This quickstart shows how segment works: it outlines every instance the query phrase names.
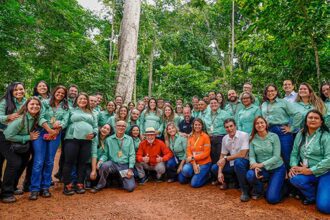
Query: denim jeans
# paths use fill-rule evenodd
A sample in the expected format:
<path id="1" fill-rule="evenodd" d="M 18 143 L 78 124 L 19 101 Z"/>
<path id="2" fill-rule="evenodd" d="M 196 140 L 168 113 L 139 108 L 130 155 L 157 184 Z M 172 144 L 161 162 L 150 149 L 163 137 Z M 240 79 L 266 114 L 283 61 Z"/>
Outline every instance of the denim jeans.
<path id="1" fill-rule="evenodd" d="M 54 165 L 54 160 L 56 152 L 60 144 L 61 138 L 61 133 L 59 133 L 55 140 L 48 141 L 43 139 L 43 135 L 48 133 L 43 129 L 42 129 L 39 136 L 37 140 L 33 141 L 34 157 L 33 165 L 32 170 L 30 192 L 36 191 L 40 191 L 42 189 L 49 189 L 51 184 L 53 167 Z"/>
<path id="2" fill-rule="evenodd" d="M 318 177 L 317 177 L 313 175 L 302 175 L 300 174 L 293 177 L 290 180 L 291 183 L 302 192 L 306 199 L 311 201 L 316 200 L 316 206 L 319 211 L 328 214 L 330 214 L 330 171 L 328 171 L 328 172 Z"/>
<path id="3" fill-rule="evenodd" d="M 292 151 L 294 139 L 293 138 L 293 134 L 291 133 L 283 133 L 282 128 L 281 130 L 282 125 L 273 125 L 269 127 L 269 131 L 274 133 L 278 135 L 280 140 L 281 148 L 281 156 L 287 169 L 291 168 L 290 167 L 290 156 Z"/>
<path id="4" fill-rule="evenodd" d="M 267 189 L 265 193 L 265 197 L 268 203 L 273 204 L 279 203 L 281 200 L 283 196 L 284 192 L 284 182 L 286 173 L 286 169 L 284 165 L 284 164 L 279 167 L 272 170 L 268 170 L 262 169 L 262 175 L 264 180 L 269 180 Z M 250 169 L 247 173 L 246 176 L 248 181 L 252 186 L 253 184 L 253 195 L 257 195 L 262 194 L 263 190 L 263 183 L 261 179 L 257 179 L 254 169 Z"/>
<path id="5" fill-rule="evenodd" d="M 183 178 L 179 177 L 179 182 L 183 184 L 188 182 L 187 178 L 191 178 L 191 186 L 195 188 L 201 187 L 202 186 L 207 183 L 209 176 L 210 169 L 211 167 L 211 163 L 203 164 L 205 165 L 200 165 L 200 173 L 196 174 L 194 174 L 193 167 L 191 163 L 188 163 L 184 165 L 182 171 L 181 170 L 182 177 Z"/>
<path id="6" fill-rule="evenodd" d="M 246 177 L 246 173 L 248 172 L 249 168 L 249 160 L 248 160 L 244 158 L 238 158 L 234 160 L 234 165 L 232 166 L 231 167 L 229 162 L 227 162 L 223 170 L 223 173 L 225 177 L 229 175 L 232 176 L 237 179 L 242 192 L 248 193 L 249 189 L 249 185 L 247 180 Z M 217 164 L 213 164 L 211 169 L 211 173 L 215 176 L 219 175 L 218 174 L 218 170 L 219 168 Z"/>
<path id="7" fill-rule="evenodd" d="M 171 159 L 166 162 L 166 167 L 167 177 L 170 179 L 177 179 L 177 178 L 182 180 L 184 178 L 181 172 L 178 174 L 177 175 L 177 170 L 181 162 L 181 160 L 176 160 L 174 156 Z"/>

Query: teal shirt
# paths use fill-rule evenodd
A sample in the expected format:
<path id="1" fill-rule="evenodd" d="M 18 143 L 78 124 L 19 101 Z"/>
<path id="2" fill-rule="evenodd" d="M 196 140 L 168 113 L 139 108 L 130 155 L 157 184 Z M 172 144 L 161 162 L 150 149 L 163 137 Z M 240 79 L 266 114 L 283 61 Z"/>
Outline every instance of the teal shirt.
<path id="1" fill-rule="evenodd" d="M 186 156 L 187 140 L 186 138 L 181 136 L 178 134 L 176 134 L 173 140 L 170 136 L 169 141 L 169 147 L 170 149 L 176 157 L 180 160 L 185 160 Z"/>
<path id="2" fill-rule="evenodd" d="M 327 112 L 326 111 L 325 119 L 325 123 L 328 127 L 329 129 L 330 127 L 330 100 L 329 98 L 325 100 L 325 104 Z"/>
<path id="3" fill-rule="evenodd" d="M 319 129 L 311 135 L 306 137 L 307 141 L 301 144 L 302 138 L 303 137 L 301 132 L 298 133 L 295 139 L 293 148 L 290 159 L 290 166 L 299 166 L 304 160 L 308 160 L 308 166 L 312 172 L 316 176 L 320 176 L 330 171 L 330 133 L 328 132 L 321 133 Z M 307 148 L 306 146 L 307 143 Z"/>
<path id="4" fill-rule="evenodd" d="M 106 110 L 102 111 L 101 111 L 98 116 L 98 126 L 102 127 L 103 126 L 109 121 L 110 117 L 114 116 L 114 113 L 111 113 L 111 114 Z"/>
<path id="5" fill-rule="evenodd" d="M 254 138 L 251 142 L 250 144 L 249 157 L 250 163 L 251 165 L 255 163 L 263 163 L 265 169 L 267 170 L 271 170 L 275 169 L 279 167 L 283 164 L 283 161 L 281 157 L 281 147 L 279 137 L 275 133 L 269 132 L 268 133 L 264 139 L 262 139 L 257 133 Z"/>
<path id="6" fill-rule="evenodd" d="M 93 139 L 92 143 L 91 152 L 91 158 L 97 158 L 95 159 L 99 160 L 104 152 L 104 146 L 105 140 L 103 140 L 103 146 L 100 146 L 99 139 L 99 135 L 98 135 Z"/>
<path id="7" fill-rule="evenodd" d="M 41 127 L 43 123 L 47 122 L 48 126 L 51 128 L 53 128 L 53 123 L 52 125 L 51 121 L 54 116 L 55 120 L 55 121 L 59 121 L 62 127 L 62 129 L 65 129 L 67 127 L 69 118 L 69 113 L 70 113 L 69 109 L 64 109 L 63 107 L 63 103 L 60 103 L 58 107 L 51 107 L 48 99 L 42 102 L 42 107 L 38 123 Z"/>
<path id="8" fill-rule="evenodd" d="M 111 160 L 113 162 L 120 164 L 128 164 L 130 168 L 134 168 L 135 162 L 135 151 L 133 141 L 133 139 L 129 136 L 125 134 L 121 140 L 116 137 L 116 134 L 113 135 L 106 139 L 105 144 L 104 152 L 101 157 L 100 159 L 104 162 Z M 120 158 L 118 155 L 119 150 L 120 151 L 122 152 Z"/>
<path id="9" fill-rule="evenodd" d="M 200 111 L 198 117 L 196 118 L 200 118 L 203 122 L 205 118 L 207 114 L 207 113 L 211 112 L 206 109 L 204 111 Z"/>
<path id="10" fill-rule="evenodd" d="M 192 115 L 192 117 L 197 118 L 199 117 L 200 113 L 200 111 L 197 111 L 193 109 L 191 113 Z"/>
<path id="11" fill-rule="evenodd" d="M 163 120 L 163 124 L 164 126 L 163 130 L 164 132 L 166 128 L 168 124 L 168 123 L 173 122 L 177 128 L 179 128 L 179 124 L 181 120 L 181 117 L 176 114 L 175 115 L 173 120 L 166 120 L 168 119 Z"/>
<path id="12" fill-rule="evenodd" d="M 8 115 L 6 115 L 6 101 L 4 98 L 0 103 L 0 129 L 5 129 L 7 127 L 7 123 Z M 20 110 L 21 107 L 25 104 L 26 100 L 24 97 L 21 101 L 22 102 L 17 102 L 19 101 L 15 98 L 14 97 L 14 101 L 16 108 L 14 111 L 14 113 Z"/>
<path id="13" fill-rule="evenodd" d="M 69 121 L 68 126 L 66 132 L 65 139 L 76 139 L 85 140 L 87 134 L 96 133 L 98 133 L 97 120 L 94 115 L 93 113 L 89 113 L 85 112 L 79 108 L 78 107 L 73 109 L 72 109 L 69 116 Z"/>
<path id="14" fill-rule="evenodd" d="M 160 132 L 161 135 L 163 133 L 163 129 L 164 127 L 163 122 L 161 116 L 162 118 L 161 114 L 159 117 L 155 112 L 148 112 L 150 113 L 146 114 L 146 109 L 141 115 L 140 117 L 141 127 L 142 132 L 144 133 L 146 128 L 151 127 L 153 127 L 155 130 Z"/>
<path id="15" fill-rule="evenodd" d="M 209 113 L 208 112 L 204 118 L 204 121 L 206 129 L 208 134 L 213 136 L 216 135 L 225 135 L 226 133 L 226 131 L 223 124 L 226 119 L 231 118 L 233 117 L 230 115 L 225 111 L 219 108 L 218 109 L 214 114 L 211 110 Z"/>
<path id="16" fill-rule="evenodd" d="M 236 123 L 237 123 L 238 130 L 243 131 L 249 134 L 251 134 L 251 133 L 253 129 L 253 124 L 254 120 L 256 117 L 261 115 L 261 111 L 260 108 L 255 105 L 250 105 L 249 107 L 245 107 L 239 111 L 237 115 L 237 119 Z"/>
<path id="17" fill-rule="evenodd" d="M 71 110 L 72 107 L 73 108 L 74 108 L 73 105 L 75 100 L 73 99 L 68 98 L 67 101 L 68 99 L 68 104 Z"/>
<path id="18" fill-rule="evenodd" d="M 303 128 L 304 120 L 305 117 L 308 112 L 309 111 L 315 108 L 314 107 L 311 103 L 310 105 L 310 103 L 306 104 L 303 102 L 296 102 L 292 103 L 295 109 L 301 113 L 302 118 L 301 123 L 299 127 L 299 128 Z"/>
<path id="19" fill-rule="evenodd" d="M 234 118 L 236 119 L 237 115 L 240 110 L 244 108 L 244 106 L 241 102 L 237 101 L 239 102 L 235 103 L 230 102 L 226 105 L 224 110 L 228 113 Z"/>
<path id="20" fill-rule="evenodd" d="M 116 121 L 117 123 L 116 119 L 116 115 L 113 116 L 112 115 L 106 123 L 111 125 L 115 133 L 116 131 Z M 125 132 L 126 133 L 130 132 L 129 131 L 130 126 L 129 126 L 127 121 L 126 120 L 127 126 Z"/>
<path id="21" fill-rule="evenodd" d="M 23 116 L 22 116 L 18 118 L 12 122 L 8 124 L 7 128 L 3 132 L 7 141 L 17 142 L 25 144 L 26 142 L 30 140 L 30 132 L 34 124 L 35 119 L 28 113 L 27 113 L 25 118 L 24 119 L 24 126 L 22 126 Z"/>
<path id="22" fill-rule="evenodd" d="M 272 104 L 268 101 L 264 102 L 261 107 L 262 115 L 267 121 L 270 125 L 285 125 L 289 124 L 290 120 L 291 117 L 292 119 L 292 126 L 291 131 L 295 131 L 295 130 L 299 129 L 302 121 L 302 116 L 300 112 L 295 108 L 293 104 L 283 99 L 276 98 L 274 102 Z"/>
<path id="23" fill-rule="evenodd" d="M 140 143 L 141 143 L 141 139 L 140 138 L 132 137 L 134 146 L 135 152 L 137 151 Z"/>

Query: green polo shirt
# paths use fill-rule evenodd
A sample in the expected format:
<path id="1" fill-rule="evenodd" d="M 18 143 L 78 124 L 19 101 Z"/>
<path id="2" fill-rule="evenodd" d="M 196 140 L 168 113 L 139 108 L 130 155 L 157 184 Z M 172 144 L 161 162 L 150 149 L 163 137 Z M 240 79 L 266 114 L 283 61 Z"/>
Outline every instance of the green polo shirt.
<path id="1" fill-rule="evenodd" d="M 84 112 L 84 111 L 77 107 L 70 111 L 69 121 L 68 126 L 66 132 L 65 139 L 76 139 L 85 140 L 87 134 L 96 133 L 98 133 L 97 120 L 94 115 L 93 113 Z"/>
<path id="2" fill-rule="evenodd" d="M 170 136 L 169 141 L 169 147 L 175 156 L 180 160 L 184 160 L 186 157 L 187 139 L 188 138 L 183 137 L 178 134 L 176 134 L 173 140 Z"/>
<path id="3" fill-rule="evenodd" d="M 111 114 L 106 110 L 102 111 L 101 111 L 98 116 L 98 126 L 102 127 L 103 126 L 109 121 L 110 117 L 114 116 L 114 113 L 111 113 Z"/>
<path id="4" fill-rule="evenodd" d="M 236 123 L 237 123 L 238 130 L 243 131 L 249 134 L 251 134 L 251 133 L 253 129 L 253 124 L 254 120 L 256 117 L 261 115 L 261 111 L 260 108 L 255 105 L 251 104 L 249 107 L 245 107 L 239 111 L 237 115 L 237 119 Z"/>
<path id="5" fill-rule="evenodd" d="M 193 109 L 191 113 L 192 117 L 197 118 L 199 117 L 200 113 L 200 111 L 197 111 Z"/>
<path id="6" fill-rule="evenodd" d="M 279 167 L 283 164 L 283 161 L 281 157 L 281 148 L 280 141 L 278 135 L 275 134 L 271 132 L 268 132 L 268 133 L 264 139 L 262 139 L 257 133 L 254 138 L 251 142 L 250 144 L 249 157 L 250 163 L 251 165 L 255 163 L 263 163 L 266 170 L 271 170 L 275 169 Z"/>
<path id="7" fill-rule="evenodd" d="M 205 115 L 207 116 L 204 117 L 204 121 L 206 129 L 208 134 L 212 136 L 217 135 L 225 135 L 226 133 L 226 131 L 223 124 L 226 119 L 231 118 L 233 117 L 230 115 L 225 111 L 219 108 L 218 109 L 216 112 L 211 111 Z"/>
<path id="8" fill-rule="evenodd" d="M 236 118 L 237 115 L 240 110 L 244 108 L 244 105 L 239 101 L 236 103 L 230 102 L 226 105 L 224 110 L 228 113 L 234 118 Z"/>
<path id="9" fill-rule="evenodd" d="M 7 128 L 5 129 L 3 133 L 4 133 L 6 140 L 14 142 L 19 142 L 24 144 L 28 141 L 30 140 L 30 132 L 34 124 L 34 120 L 36 120 L 28 113 L 27 113 L 25 118 L 24 119 L 24 126 L 22 126 L 23 116 L 22 116 L 18 118 L 12 122 L 8 124 Z"/>
<path id="10" fill-rule="evenodd" d="M 291 131 L 295 131 L 295 130 L 299 129 L 302 122 L 302 116 L 298 109 L 291 103 L 283 99 L 276 98 L 274 102 L 270 103 L 269 101 L 264 102 L 261 107 L 262 116 L 266 119 L 270 126 L 271 125 L 285 125 L 289 124 L 290 120 L 291 117 L 292 119 L 292 126 Z"/>
<path id="11" fill-rule="evenodd" d="M 141 143 L 141 139 L 139 138 L 134 137 L 134 139 L 132 136 L 135 151 L 137 151 L 140 143 Z"/>
<path id="12" fill-rule="evenodd" d="M 104 152 L 105 140 L 103 140 L 103 145 L 104 143 L 103 148 L 101 145 L 100 147 L 99 139 L 99 135 L 98 135 L 93 139 L 92 143 L 91 152 L 91 158 L 97 158 L 98 161 Z"/>
<path id="13" fill-rule="evenodd" d="M 39 119 L 39 126 L 42 126 L 43 123 L 47 122 L 48 126 L 51 128 L 53 128 L 53 123 L 52 125 L 51 121 L 54 116 L 55 120 L 55 121 L 59 121 L 63 129 L 67 127 L 69 118 L 69 113 L 70 113 L 69 109 L 64 109 L 63 106 L 63 102 L 59 104 L 60 105 L 56 108 L 57 107 L 51 107 L 49 101 L 50 100 L 46 100 L 42 102 L 42 106 L 41 113 Z"/>
<path id="14" fill-rule="evenodd" d="M 328 127 L 329 129 L 330 127 L 330 100 L 329 98 L 325 100 L 325 103 L 327 110 L 325 117 L 325 123 Z"/>
<path id="15" fill-rule="evenodd" d="M 159 115 L 159 116 L 154 112 L 150 112 L 147 114 L 144 110 L 140 117 L 141 127 L 142 132 L 144 133 L 146 128 L 151 127 L 152 127 L 156 130 L 160 132 L 161 135 L 163 133 L 163 129 L 164 127 L 163 122 L 161 117 L 163 116 Z"/>
<path id="16" fill-rule="evenodd" d="M 7 123 L 8 115 L 6 113 L 6 100 L 4 99 L 3 98 L 0 102 L 0 129 L 5 129 L 7 127 Z M 21 101 L 22 102 L 18 102 L 18 101 L 15 97 L 14 99 L 14 103 L 16 107 L 16 110 L 15 108 L 14 113 L 20 110 L 21 107 L 25 104 L 26 100 L 24 97 Z"/>
<path id="17" fill-rule="evenodd" d="M 299 166 L 302 161 L 307 160 L 308 166 L 312 172 L 316 176 L 320 176 L 325 173 L 330 171 L 330 133 L 325 131 L 323 134 L 320 132 L 320 128 L 311 135 L 307 135 L 306 139 L 305 139 L 304 143 L 301 143 L 303 138 L 302 131 L 298 133 L 295 139 L 293 148 L 290 159 L 290 166 Z"/>
<path id="18" fill-rule="evenodd" d="M 111 160 L 113 162 L 120 164 L 128 164 L 130 168 L 134 168 L 135 162 L 135 151 L 133 141 L 133 139 L 129 136 L 125 134 L 121 140 L 115 136 L 117 135 L 115 134 L 106 139 L 105 144 L 104 152 L 101 157 L 100 159 L 104 162 Z M 121 155 L 120 157 L 118 152 L 122 151 Z"/>

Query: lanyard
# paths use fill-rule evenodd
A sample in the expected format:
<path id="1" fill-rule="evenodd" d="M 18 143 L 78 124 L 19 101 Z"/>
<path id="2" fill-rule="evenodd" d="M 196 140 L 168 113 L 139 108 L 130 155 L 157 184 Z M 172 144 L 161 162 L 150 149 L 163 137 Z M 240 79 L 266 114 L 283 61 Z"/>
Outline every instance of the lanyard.
<path id="1" fill-rule="evenodd" d="M 122 148 L 124 141 L 124 137 L 120 139 L 117 139 L 117 141 L 119 148 L 120 152 L 122 149 Z M 119 142 L 120 140 L 120 144 Z"/>
<path id="2" fill-rule="evenodd" d="M 233 115 L 235 115 L 238 107 L 238 105 L 237 103 L 235 108 L 234 110 L 233 105 L 234 105 L 236 104 L 231 105 L 233 104 L 229 104 L 233 113 Z"/>
<path id="3" fill-rule="evenodd" d="M 195 142 L 194 145 L 194 149 L 196 152 L 196 145 L 200 138 L 200 135 Z"/>
<path id="4" fill-rule="evenodd" d="M 305 156 L 306 154 L 306 152 L 309 146 L 313 141 L 316 135 L 317 134 L 315 134 L 312 139 L 308 142 L 306 137 L 306 139 L 304 147 L 305 151 Z"/>

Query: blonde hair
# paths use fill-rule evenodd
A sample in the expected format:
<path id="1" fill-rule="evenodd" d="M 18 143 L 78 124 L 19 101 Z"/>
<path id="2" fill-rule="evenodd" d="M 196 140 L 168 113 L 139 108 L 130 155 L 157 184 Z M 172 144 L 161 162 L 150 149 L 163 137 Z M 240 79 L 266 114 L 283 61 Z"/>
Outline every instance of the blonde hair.
<path id="1" fill-rule="evenodd" d="M 326 113 L 326 108 L 324 103 L 320 97 L 316 95 L 316 94 L 310 85 L 310 84 L 304 82 L 302 83 L 301 83 L 299 87 L 303 85 L 306 86 L 309 91 L 310 95 L 309 98 L 308 103 L 312 104 L 315 108 L 317 110 L 323 115 L 327 114 Z M 296 102 L 302 102 L 303 100 L 299 95 L 298 93 L 296 100 Z"/>

